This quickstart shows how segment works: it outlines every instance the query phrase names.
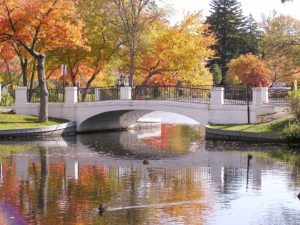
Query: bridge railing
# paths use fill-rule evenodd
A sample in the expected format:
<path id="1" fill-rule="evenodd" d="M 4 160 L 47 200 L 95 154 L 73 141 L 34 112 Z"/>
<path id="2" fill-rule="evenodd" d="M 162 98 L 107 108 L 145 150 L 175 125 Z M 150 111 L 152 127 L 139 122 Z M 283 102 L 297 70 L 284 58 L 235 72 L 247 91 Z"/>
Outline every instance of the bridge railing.
<path id="1" fill-rule="evenodd" d="M 118 100 L 119 98 L 119 92 L 120 92 L 118 87 L 95 87 L 91 88 L 87 88 L 89 89 L 83 88 L 79 88 L 77 94 L 78 92 L 78 102 L 92 102 L 99 101 L 114 100 Z"/>
<path id="2" fill-rule="evenodd" d="M 98 101 L 126 99 L 127 100 L 163 100 L 189 102 L 207 104 L 243 105 L 252 104 L 257 105 L 269 102 L 272 103 L 283 103 L 287 102 L 287 97 L 291 89 L 290 87 L 284 88 L 270 88 L 269 90 L 266 88 L 253 88 L 230 86 L 221 87 L 205 86 L 136 86 L 132 88 L 128 87 L 99 87 L 74 89 L 70 88 L 66 94 L 63 89 L 49 89 L 49 102 L 64 102 L 66 97 L 68 102 L 70 101 L 69 93 L 73 92 L 75 96 L 77 95 L 75 102 L 94 102 Z M 29 102 L 36 103 L 40 102 L 40 94 L 39 89 L 31 91 L 27 90 L 27 94 Z"/>
<path id="3" fill-rule="evenodd" d="M 229 86 L 225 86 L 224 89 L 224 104 L 227 105 L 246 105 L 252 102 L 253 93 L 252 92 L 252 88 L 248 87 L 243 87 Z"/>
<path id="4" fill-rule="evenodd" d="M 271 103 L 287 103 L 288 101 L 288 94 L 291 90 L 291 87 L 282 87 L 278 88 L 276 87 L 274 88 L 270 88 L 268 92 L 268 96 L 270 104 Z"/>
<path id="5" fill-rule="evenodd" d="M 49 102 L 64 102 L 65 94 L 63 89 L 48 89 L 49 96 L 48 99 Z M 40 102 L 40 90 L 38 89 L 34 89 L 36 90 L 27 90 L 28 101 L 32 103 L 36 103 Z"/>
<path id="6" fill-rule="evenodd" d="M 132 90 L 132 100 L 163 100 L 178 101 L 182 101 L 207 104 L 210 102 L 210 97 L 212 86 L 135 86 Z"/>

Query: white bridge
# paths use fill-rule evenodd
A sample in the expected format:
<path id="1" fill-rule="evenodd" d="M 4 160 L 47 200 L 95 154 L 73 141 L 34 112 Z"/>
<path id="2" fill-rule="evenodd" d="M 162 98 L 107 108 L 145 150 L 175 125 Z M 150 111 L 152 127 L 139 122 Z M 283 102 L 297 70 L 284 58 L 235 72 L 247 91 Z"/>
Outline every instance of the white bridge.
<path id="1" fill-rule="evenodd" d="M 81 132 L 101 130 L 120 129 L 130 128 L 138 119 L 147 114 L 154 111 L 160 111 L 171 112 L 186 116 L 195 120 L 201 124 L 206 125 L 210 123 L 217 124 L 240 124 L 247 123 L 249 119 L 251 123 L 255 123 L 260 122 L 260 117 L 264 115 L 274 113 L 276 109 L 275 105 L 268 104 L 268 88 L 253 88 L 251 101 L 244 104 L 225 103 L 224 92 L 224 87 L 215 87 L 210 90 L 208 101 L 205 103 L 190 101 L 193 96 L 188 97 L 184 96 L 180 99 L 173 100 L 167 98 L 163 100 L 132 100 L 132 89 L 129 87 L 120 87 L 118 100 L 96 101 L 101 99 L 96 99 L 92 102 L 78 102 L 78 95 L 76 87 L 68 87 L 65 89 L 64 102 L 56 103 L 49 102 L 49 117 L 66 119 L 70 121 L 76 121 L 77 131 Z M 27 103 L 27 87 L 18 87 L 16 90 L 16 99 L 14 109 L 17 114 L 34 115 L 38 115 L 39 111 L 39 103 Z"/>

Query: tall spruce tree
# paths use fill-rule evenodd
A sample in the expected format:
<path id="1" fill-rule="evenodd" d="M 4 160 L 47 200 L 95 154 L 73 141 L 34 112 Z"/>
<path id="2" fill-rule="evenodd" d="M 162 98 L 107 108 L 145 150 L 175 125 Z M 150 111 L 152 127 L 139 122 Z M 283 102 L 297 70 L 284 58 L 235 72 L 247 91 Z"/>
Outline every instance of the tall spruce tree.
<path id="1" fill-rule="evenodd" d="M 251 14 L 246 18 L 245 22 L 245 26 L 243 32 L 244 43 L 242 51 L 244 53 L 251 53 L 255 56 L 258 52 L 258 44 L 261 39 L 262 35 L 262 32 L 259 30 L 258 25 L 254 18 L 253 18 Z"/>
<path id="2" fill-rule="evenodd" d="M 241 4 L 235 0 L 213 0 L 210 4 L 211 8 L 211 15 L 207 17 L 207 23 L 210 24 L 210 31 L 214 33 L 218 40 L 214 48 L 218 57 L 211 61 L 211 65 L 218 64 L 222 70 L 223 78 L 226 73 L 227 69 L 227 65 L 231 59 L 237 58 L 240 54 L 244 54 L 249 52 L 256 53 L 257 49 L 257 45 L 256 38 L 253 37 L 257 34 L 253 30 L 257 30 L 256 24 L 252 18 L 248 18 L 244 17 L 242 13 Z M 251 24 L 246 23 L 251 21 Z"/>

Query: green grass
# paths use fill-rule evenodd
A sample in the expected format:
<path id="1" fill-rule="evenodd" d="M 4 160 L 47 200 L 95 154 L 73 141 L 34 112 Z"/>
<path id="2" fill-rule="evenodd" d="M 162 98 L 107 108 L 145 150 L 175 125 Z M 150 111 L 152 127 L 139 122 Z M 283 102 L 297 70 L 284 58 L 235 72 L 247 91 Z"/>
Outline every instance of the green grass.
<path id="1" fill-rule="evenodd" d="M 0 113 L 0 130 L 16 129 L 29 128 L 34 128 L 47 126 L 56 125 L 63 123 L 68 121 L 61 119 L 49 119 L 49 121 L 42 123 L 38 122 L 38 117 L 33 116 L 21 115 L 4 113 Z"/>
<path id="2" fill-rule="evenodd" d="M 283 131 L 285 127 L 289 125 L 293 120 L 293 118 L 289 117 L 284 117 L 286 118 L 281 118 L 268 123 L 248 124 L 244 124 L 220 125 L 211 125 L 208 127 L 212 128 L 225 130 L 234 131 L 252 132 L 271 133 L 282 134 Z"/>

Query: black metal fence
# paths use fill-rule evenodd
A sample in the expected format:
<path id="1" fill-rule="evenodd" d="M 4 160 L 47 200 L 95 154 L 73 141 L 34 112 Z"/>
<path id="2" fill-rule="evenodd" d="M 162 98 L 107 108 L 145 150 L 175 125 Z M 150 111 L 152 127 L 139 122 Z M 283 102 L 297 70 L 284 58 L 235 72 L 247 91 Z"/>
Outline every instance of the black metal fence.
<path id="1" fill-rule="evenodd" d="M 224 104 L 227 105 L 245 105 L 250 104 L 251 101 L 252 103 L 252 88 L 250 87 L 239 87 L 229 86 L 225 86 L 224 89 Z"/>
<path id="2" fill-rule="evenodd" d="M 210 97 L 212 86 L 135 86 L 132 90 L 132 100 L 163 100 L 178 101 L 182 101 L 207 104 L 210 102 Z"/>
<path id="3" fill-rule="evenodd" d="M 64 90 L 62 89 L 48 89 L 49 96 L 48 99 L 49 102 L 64 102 Z M 29 101 L 29 102 L 33 103 L 37 103 L 40 102 L 40 93 L 39 89 L 35 89 L 30 92 L 30 90 L 27 90 L 27 96 L 30 96 Z"/>
<path id="4" fill-rule="evenodd" d="M 269 102 L 272 103 L 287 103 L 288 101 L 288 94 L 291 90 L 291 88 L 289 87 L 284 87 L 280 88 L 270 88 L 268 92 L 269 96 Z"/>
<path id="5" fill-rule="evenodd" d="M 132 100 L 158 100 L 181 101 L 197 103 L 208 104 L 210 103 L 211 91 L 214 86 L 135 86 L 132 90 Z M 78 102 L 90 102 L 110 100 L 116 100 L 120 99 L 120 87 L 94 87 L 89 89 L 82 88 L 78 89 Z M 252 100 L 252 88 L 249 87 L 224 86 L 224 104 L 229 105 L 244 105 L 251 104 Z M 290 87 L 285 87 L 283 88 L 270 88 L 268 92 L 269 96 L 269 103 L 287 103 L 288 92 L 292 91 Z M 65 95 L 63 89 L 49 89 L 49 102 L 64 102 Z M 35 103 L 40 101 L 40 95 L 39 88 L 31 91 L 28 90 L 27 96 L 31 96 L 30 102 Z"/>
<path id="6" fill-rule="evenodd" d="M 90 102 L 99 101 L 114 100 L 118 100 L 119 98 L 119 88 L 117 87 L 96 87 L 92 88 L 84 89 L 86 88 L 80 88 L 78 91 L 78 102 Z"/>

